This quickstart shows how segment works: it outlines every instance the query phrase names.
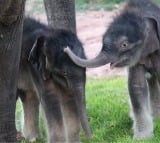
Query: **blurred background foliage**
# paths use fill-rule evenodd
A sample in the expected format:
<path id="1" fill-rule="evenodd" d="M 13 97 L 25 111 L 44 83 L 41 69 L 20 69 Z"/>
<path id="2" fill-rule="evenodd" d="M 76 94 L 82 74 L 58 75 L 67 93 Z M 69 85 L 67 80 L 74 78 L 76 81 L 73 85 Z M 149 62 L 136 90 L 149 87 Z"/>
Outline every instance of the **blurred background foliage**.
<path id="1" fill-rule="evenodd" d="M 75 0 L 76 5 L 76 9 L 77 11 L 94 10 L 101 10 L 108 11 L 119 8 L 120 6 L 121 8 L 121 4 L 128 1 L 129 0 Z M 26 9 L 27 13 L 31 14 L 44 13 L 43 0 L 27 0 L 26 7 Z M 154 1 L 160 4 L 160 0 L 152 0 Z"/>
<path id="2" fill-rule="evenodd" d="M 119 8 L 119 4 L 129 1 L 127 0 L 75 0 L 76 2 L 76 9 L 79 10 L 103 10 L 101 9 L 105 10 L 109 11 L 107 10 L 112 10 L 116 8 Z M 160 0 L 152 0 L 155 1 L 156 3 L 160 3 Z"/>
<path id="3" fill-rule="evenodd" d="M 81 3 L 82 4 L 86 3 L 90 4 L 99 3 L 107 3 L 105 4 L 110 3 L 118 3 L 123 2 L 128 0 L 76 0 L 76 3 Z"/>
<path id="4" fill-rule="evenodd" d="M 79 10 L 77 11 L 82 10 L 104 10 L 109 11 L 114 9 L 118 7 L 118 3 L 119 4 L 123 2 L 128 1 L 126 0 L 75 0 L 76 4 L 76 10 Z"/>

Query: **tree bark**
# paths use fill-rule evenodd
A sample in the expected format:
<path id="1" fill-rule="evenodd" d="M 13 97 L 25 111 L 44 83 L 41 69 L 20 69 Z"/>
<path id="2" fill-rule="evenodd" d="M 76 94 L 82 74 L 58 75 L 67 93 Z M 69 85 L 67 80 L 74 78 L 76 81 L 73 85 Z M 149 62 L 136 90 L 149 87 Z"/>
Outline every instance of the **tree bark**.
<path id="1" fill-rule="evenodd" d="M 71 31 L 76 33 L 76 27 L 75 10 L 75 0 L 44 0 L 45 8 L 46 9 L 47 17 L 49 25 L 56 29 L 64 29 L 71 30 Z"/>
<path id="2" fill-rule="evenodd" d="M 22 23 L 23 19 L 24 7 L 25 0 L 13 0 L 15 1 L 9 0 L 2 0 L 0 3 L 0 8 L 3 7 L 3 11 L 0 11 L 0 142 L 7 143 L 12 142 L 16 142 L 16 138 L 15 117 L 16 95 L 17 80 L 18 78 L 18 71 L 19 67 L 21 43 L 22 31 Z M 7 6 L 6 2 L 8 2 Z"/>

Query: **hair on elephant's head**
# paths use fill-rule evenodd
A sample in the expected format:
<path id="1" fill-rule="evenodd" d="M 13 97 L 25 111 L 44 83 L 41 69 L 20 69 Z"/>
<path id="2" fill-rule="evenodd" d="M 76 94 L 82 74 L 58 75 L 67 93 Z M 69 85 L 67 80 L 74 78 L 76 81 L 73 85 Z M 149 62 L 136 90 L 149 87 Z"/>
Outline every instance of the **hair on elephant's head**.
<path id="1" fill-rule="evenodd" d="M 73 52 L 82 58 L 86 58 L 85 57 L 82 45 L 75 34 L 69 31 L 65 30 L 56 30 L 50 29 L 50 30 L 37 37 L 30 52 L 29 59 L 30 60 L 32 64 L 36 64 L 38 69 L 40 72 L 44 80 L 52 80 L 58 89 L 59 88 L 61 92 L 62 90 L 62 94 L 67 94 L 72 96 L 76 96 L 74 98 L 77 105 L 77 108 L 79 113 L 81 124 L 88 137 L 92 136 L 91 135 L 88 123 L 88 119 L 86 113 L 84 98 L 85 98 L 85 87 L 86 75 L 85 73 L 86 69 L 80 67 L 73 63 L 73 62 L 63 51 L 66 46 L 69 46 Z"/>
<path id="2" fill-rule="evenodd" d="M 98 56 L 93 59 L 88 60 L 82 59 L 77 56 L 68 48 L 64 49 L 64 50 L 74 62 L 78 65 L 82 67 L 96 67 L 110 63 L 111 67 L 117 67 L 132 66 L 136 64 L 143 58 L 147 56 L 159 48 L 160 29 L 159 24 L 160 26 L 160 20 L 158 12 L 156 5 L 151 2 L 148 0 L 143 1 L 139 0 L 130 0 L 123 10 L 113 21 L 108 28 L 103 37 L 103 46 L 101 51 L 98 55 Z"/>
<path id="3" fill-rule="evenodd" d="M 55 30 L 49 29 L 51 30 L 38 36 L 37 37 L 30 52 L 29 57 L 29 61 L 32 63 L 37 65 L 37 67 L 41 72 L 43 76 L 44 80 L 45 80 L 51 76 L 55 76 L 51 74 L 58 74 L 58 72 L 61 76 L 65 76 L 74 70 L 75 71 L 71 74 L 80 74 L 82 73 L 79 71 L 83 71 L 83 73 L 85 73 L 85 69 L 83 68 L 81 68 L 74 64 L 63 51 L 64 47 L 69 46 L 73 51 L 74 52 L 82 58 L 86 58 L 85 57 L 83 50 L 82 45 L 78 39 L 77 39 L 76 35 L 69 31 L 63 30 Z"/>

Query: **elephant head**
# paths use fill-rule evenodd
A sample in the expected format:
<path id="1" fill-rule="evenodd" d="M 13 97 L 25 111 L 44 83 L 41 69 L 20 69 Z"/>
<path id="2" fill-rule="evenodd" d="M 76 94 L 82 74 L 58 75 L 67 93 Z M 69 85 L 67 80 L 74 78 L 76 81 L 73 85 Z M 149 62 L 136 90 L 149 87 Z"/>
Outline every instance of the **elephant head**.
<path id="1" fill-rule="evenodd" d="M 74 98 L 77 108 L 80 122 L 88 138 L 89 137 L 90 139 L 91 134 L 90 129 L 88 123 L 88 119 L 86 114 L 85 95 L 85 83 L 86 79 L 85 68 L 82 68 L 74 64 L 69 58 L 63 51 L 63 47 L 70 46 L 74 52 L 83 58 L 85 58 L 85 57 L 82 46 L 80 42 L 77 38 L 76 35 L 69 31 L 63 30 L 57 30 L 49 29 L 49 32 L 47 29 L 47 32 L 42 34 L 43 35 L 38 36 L 30 52 L 29 59 L 32 63 L 32 64 L 36 64 L 36 65 L 40 72 L 44 80 L 46 80 L 51 79 L 54 83 L 61 93 L 63 97 L 70 96 L 66 98 Z"/>
<path id="2" fill-rule="evenodd" d="M 84 67 L 92 68 L 96 67 L 110 63 L 111 68 L 116 67 L 122 67 L 126 66 L 130 67 L 142 61 L 140 60 L 142 59 L 155 51 L 159 48 L 160 29 L 159 24 L 160 26 L 160 18 L 158 17 L 157 10 L 150 2 L 148 5 L 148 3 L 144 1 L 130 0 L 129 2 L 124 9 L 113 21 L 105 33 L 103 37 L 103 46 L 101 51 L 98 55 L 98 56 L 93 59 L 84 59 L 80 58 L 71 51 L 68 47 L 64 49 L 64 52 L 70 57 L 73 62 L 79 66 Z M 142 8 L 140 6 L 142 5 L 147 5 Z"/>

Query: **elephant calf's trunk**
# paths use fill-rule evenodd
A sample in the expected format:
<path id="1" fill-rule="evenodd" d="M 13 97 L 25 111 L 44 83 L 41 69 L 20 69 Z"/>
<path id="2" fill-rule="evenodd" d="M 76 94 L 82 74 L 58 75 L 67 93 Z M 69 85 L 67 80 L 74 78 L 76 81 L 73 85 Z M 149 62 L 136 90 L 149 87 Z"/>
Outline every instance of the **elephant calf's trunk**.
<path id="1" fill-rule="evenodd" d="M 74 54 L 70 49 L 69 47 L 68 47 L 64 49 L 64 51 L 70 58 L 75 64 L 81 67 L 85 67 L 92 68 L 98 67 L 109 63 L 111 59 L 110 60 L 110 56 L 105 54 L 106 53 L 100 52 L 98 56 L 93 59 L 82 59 Z"/>

